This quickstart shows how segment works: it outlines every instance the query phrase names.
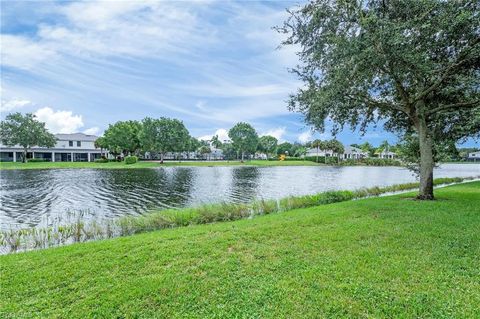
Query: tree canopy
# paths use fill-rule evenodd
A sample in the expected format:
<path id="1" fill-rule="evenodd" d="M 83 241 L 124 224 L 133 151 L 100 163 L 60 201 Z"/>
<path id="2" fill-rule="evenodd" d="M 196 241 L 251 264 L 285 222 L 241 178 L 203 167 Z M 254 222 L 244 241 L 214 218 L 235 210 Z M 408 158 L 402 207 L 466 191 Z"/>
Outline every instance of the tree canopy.
<path id="1" fill-rule="evenodd" d="M 45 123 L 38 121 L 34 115 L 30 113 L 22 114 L 17 112 L 17 113 L 8 114 L 4 120 L 0 122 L 0 140 L 4 145 L 8 146 L 21 145 L 24 149 L 23 162 L 25 162 L 28 149 L 34 146 L 45 147 L 51 147 L 55 146 L 56 140 L 55 136 L 49 132 L 45 127 Z"/>
<path id="2" fill-rule="evenodd" d="M 333 133 L 337 132 L 347 125 L 365 132 L 370 124 L 383 123 L 385 128 L 400 135 L 415 133 L 419 144 L 420 199 L 433 199 L 433 145 L 435 141 L 451 141 L 456 142 L 480 135 L 480 13 L 480 1 L 405 0 L 401 1 L 378 0 L 362 1 L 319 0 L 311 2 L 290 12 L 290 16 L 279 31 L 289 35 L 283 45 L 296 45 L 300 47 L 299 57 L 302 63 L 293 70 L 305 84 L 289 101 L 290 109 L 304 114 L 306 122 L 323 132 L 327 118 L 334 122 Z"/>
<path id="3" fill-rule="evenodd" d="M 139 133 L 139 139 L 141 144 L 145 151 L 160 153 L 161 157 L 161 162 L 163 162 L 164 155 L 168 152 L 173 152 L 184 151 L 189 143 L 192 141 L 188 131 L 181 120 L 162 117 L 159 119 L 153 119 L 148 117 L 142 120 L 142 128 Z"/>
<path id="4" fill-rule="evenodd" d="M 241 159 L 243 162 L 245 152 L 254 153 L 256 150 L 258 142 L 258 135 L 254 128 L 249 124 L 244 122 L 240 122 L 230 129 L 228 133 L 229 138 L 232 140 L 232 144 L 237 151 L 241 154 Z"/>
<path id="5" fill-rule="evenodd" d="M 113 124 L 110 124 L 104 134 L 104 142 L 113 153 L 124 153 L 125 156 L 128 153 L 136 153 L 140 148 L 139 133 L 141 129 L 141 123 L 137 121 L 130 120 L 128 121 L 119 121 Z"/>
<path id="6" fill-rule="evenodd" d="M 274 137 L 269 135 L 265 135 L 260 137 L 258 143 L 258 151 L 264 153 L 268 156 L 276 153 L 277 149 L 278 140 Z"/>

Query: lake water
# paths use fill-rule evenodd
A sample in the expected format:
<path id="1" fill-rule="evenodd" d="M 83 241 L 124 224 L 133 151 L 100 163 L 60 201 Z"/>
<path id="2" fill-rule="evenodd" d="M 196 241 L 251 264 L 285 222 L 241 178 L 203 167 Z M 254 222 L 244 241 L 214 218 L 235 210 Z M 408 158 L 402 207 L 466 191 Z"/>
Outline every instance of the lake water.
<path id="1" fill-rule="evenodd" d="M 329 190 L 352 189 L 405 183 L 415 181 L 415 177 L 406 169 L 395 167 L 359 167 L 300 166 L 296 167 L 170 167 L 154 169 L 115 170 L 101 169 L 14 170 L 0 170 L 0 229 L 12 229 L 40 225 L 71 212 L 86 210 L 90 212 L 93 217 L 110 218 L 126 215 L 134 215 L 143 214 L 153 209 L 190 206 L 205 203 L 226 201 L 231 202 L 246 202 L 256 198 L 278 198 L 294 195 L 311 194 Z M 463 177 L 480 175 L 480 165 L 472 164 L 445 164 L 435 170 L 435 177 Z"/>

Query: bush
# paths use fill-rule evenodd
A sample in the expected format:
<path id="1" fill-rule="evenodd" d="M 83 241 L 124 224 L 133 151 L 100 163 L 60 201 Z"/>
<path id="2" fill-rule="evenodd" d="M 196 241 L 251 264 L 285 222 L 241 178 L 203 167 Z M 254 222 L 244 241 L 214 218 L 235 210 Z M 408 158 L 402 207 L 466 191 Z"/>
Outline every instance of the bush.
<path id="1" fill-rule="evenodd" d="M 125 164 L 133 164 L 138 162 L 138 157 L 136 156 L 127 156 L 124 158 Z"/>
<path id="2" fill-rule="evenodd" d="M 338 159 L 336 157 L 332 157 L 330 156 L 325 159 L 325 157 L 323 156 L 318 156 L 318 163 L 332 164 L 336 164 L 338 163 Z M 315 162 L 317 162 L 317 156 L 307 156 L 306 155 L 305 160 Z"/>
<path id="3" fill-rule="evenodd" d="M 99 159 L 95 159 L 94 162 L 97 163 L 108 163 L 109 161 L 109 160 L 105 158 L 101 158 Z"/>
<path id="4" fill-rule="evenodd" d="M 29 162 L 46 162 L 47 160 L 48 159 L 40 158 L 33 158 L 31 159 L 26 160 Z"/>

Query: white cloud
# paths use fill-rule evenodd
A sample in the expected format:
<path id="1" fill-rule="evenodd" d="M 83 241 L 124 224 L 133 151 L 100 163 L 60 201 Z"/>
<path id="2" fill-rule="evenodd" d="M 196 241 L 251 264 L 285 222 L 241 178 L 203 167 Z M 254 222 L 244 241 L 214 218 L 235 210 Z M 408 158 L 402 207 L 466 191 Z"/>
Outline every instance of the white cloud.
<path id="1" fill-rule="evenodd" d="M 47 45 L 41 42 L 37 42 L 21 36 L 16 36 L 5 34 L 1 34 L 0 37 L 2 45 L 1 55 L 1 64 L 22 69 L 28 70 L 42 62 L 54 57 L 56 53 L 50 49 L 49 49 Z"/>
<path id="2" fill-rule="evenodd" d="M 268 131 L 260 134 L 260 136 L 265 136 L 267 135 L 275 137 L 277 140 L 281 141 L 283 136 L 286 132 L 286 128 L 284 127 L 280 128 L 278 128 L 271 130 Z"/>
<path id="3" fill-rule="evenodd" d="M 32 101 L 20 99 L 11 99 L 9 100 L 2 100 L 1 103 L 1 111 L 3 112 L 7 112 L 11 111 L 15 109 L 21 108 L 32 103 L 30 102 Z"/>
<path id="4" fill-rule="evenodd" d="M 97 127 L 93 127 L 89 128 L 83 131 L 84 134 L 91 135 L 98 135 L 98 134 L 100 131 L 101 130 Z"/>
<path id="5" fill-rule="evenodd" d="M 35 114 L 38 120 L 46 123 L 46 127 L 53 133 L 71 133 L 78 132 L 79 128 L 83 127 L 84 125 L 81 115 L 73 115 L 72 111 L 55 111 L 51 108 L 45 107 L 36 111 Z"/>
<path id="6" fill-rule="evenodd" d="M 201 23 L 197 17 L 203 7 L 193 3 L 170 3 L 166 1 L 99 1 L 75 2 L 56 6 L 55 13 L 61 16 L 55 24 L 38 23 L 38 31 L 35 37 L 29 38 L 18 35 L 1 34 L 2 46 L 1 63 L 13 67 L 30 70 L 43 61 L 51 62 L 52 57 L 69 59 L 74 56 L 91 60 L 104 57 L 117 56 L 168 58 L 173 59 L 182 54 L 192 54 L 190 49 L 211 44 L 215 41 L 215 33 L 209 24 Z"/>
<path id="7" fill-rule="evenodd" d="M 305 143 L 312 140 L 313 136 L 313 135 L 311 131 L 307 131 L 302 133 L 298 136 L 298 140 L 302 143 Z"/>
<path id="8" fill-rule="evenodd" d="M 198 138 L 200 140 L 209 140 L 215 135 L 217 135 L 220 141 L 223 142 L 230 139 L 228 136 L 228 132 L 226 129 L 220 128 L 222 129 L 217 129 L 214 134 L 209 135 L 205 135 Z"/>

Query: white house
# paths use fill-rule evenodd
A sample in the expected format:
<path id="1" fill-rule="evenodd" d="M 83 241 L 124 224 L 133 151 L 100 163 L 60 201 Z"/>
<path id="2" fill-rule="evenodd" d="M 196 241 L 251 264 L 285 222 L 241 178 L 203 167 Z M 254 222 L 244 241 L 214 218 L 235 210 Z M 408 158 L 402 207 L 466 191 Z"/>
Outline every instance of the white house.
<path id="1" fill-rule="evenodd" d="M 344 148 L 344 152 L 342 158 L 345 159 L 359 159 L 363 158 L 368 157 L 368 153 L 363 151 L 360 149 L 356 147 L 350 146 L 345 146 Z"/>
<path id="2" fill-rule="evenodd" d="M 316 156 L 323 157 L 329 157 L 333 156 L 333 151 L 329 150 L 320 150 L 316 148 L 309 148 L 306 153 L 305 156 L 308 157 L 312 157 Z"/>
<path id="3" fill-rule="evenodd" d="M 384 159 L 392 159 L 396 158 L 396 153 L 389 151 L 385 151 L 385 150 L 378 154 L 378 157 Z"/>
<path id="4" fill-rule="evenodd" d="M 46 161 L 70 161 L 74 162 L 89 161 L 89 162 L 101 157 L 101 149 L 95 148 L 94 143 L 98 137 L 93 135 L 89 135 L 81 133 L 74 133 L 72 134 L 54 134 L 57 139 L 56 145 L 52 148 L 40 147 L 33 147 L 28 150 L 27 154 L 27 158 L 40 158 Z M 0 143 L 0 161 L 22 161 L 23 155 L 23 148 L 19 145 L 11 146 L 5 146 Z"/>
<path id="5" fill-rule="evenodd" d="M 468 154 L 467 160 L 480 161 L 480 151 L 475 151 L 477 152 L 472 152 Z"/>

